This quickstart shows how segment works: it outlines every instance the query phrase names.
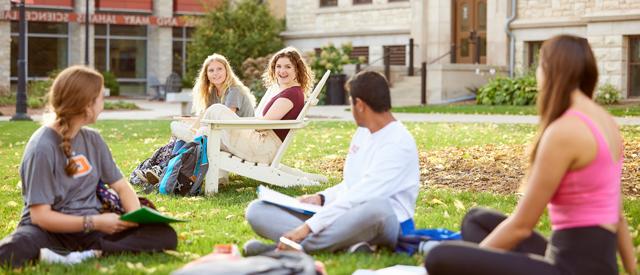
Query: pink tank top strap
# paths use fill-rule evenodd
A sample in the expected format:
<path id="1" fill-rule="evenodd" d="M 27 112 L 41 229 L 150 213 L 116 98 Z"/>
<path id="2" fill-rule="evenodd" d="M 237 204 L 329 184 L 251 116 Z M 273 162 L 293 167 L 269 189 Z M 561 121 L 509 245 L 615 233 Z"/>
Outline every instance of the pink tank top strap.
<path id="1" fill-rule="evenodd" d="M 565 113 L 565 115 L 574 115 L 584 122 L 589 128 L 593 134 L 596 139 L 599 149 L 605 149 L 610 152 L 610 149 L 601 131 L 597 128 L 595 124 L 588 116 L 581 112 L 573 109 L 568 109 Z"/>

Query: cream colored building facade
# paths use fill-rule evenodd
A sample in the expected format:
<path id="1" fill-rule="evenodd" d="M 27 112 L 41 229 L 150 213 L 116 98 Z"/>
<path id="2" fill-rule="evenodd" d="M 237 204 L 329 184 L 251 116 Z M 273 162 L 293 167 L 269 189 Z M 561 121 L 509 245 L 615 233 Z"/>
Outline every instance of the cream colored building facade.
<path id="1" fill-rule="evenodd" d="M 421 62 L 427 62 L 427 102 L 436 104 L 455 101 L 472 97 L 469 90 L 479 87 L 496 74 L 513 72 L 517 74 L 525 71 L 533 63 L 542 41 L 556 34 L 568 33 L 584 37 L 589 40 L 597 58 L 600 75 L 600 83 L 611 83 L 620 90 L 625 98 L 640 97 L 640 6 L 640 0 L 615 1 L 600 0 L 387 0 L 299 0 L 286 2 L 287 30 L 282 34 L 288 43 L 305 51 L 314 50 L 329 42 L 337 44 L 348 42 L 361 49 L 358 53 L 367 55 L 371 68 L 380 69 L 382 65 L 383 46 L 408 46 L 410 37 L 414 39 L 414 62 L 417 72 Z M 420 103 L 419 98 L 420 82 L 417 76 L 392 77 L 392 94 L 407 93 L 412 100 L 405 100 L 407 105 Z M 394 71 L 405 72 L 410 56 L 407 48 L 404 65 L 394 65 Z M 511 37 L 514 46 L 511 54 Z M 507 30 L 514 36 L 509 36 Z"/>

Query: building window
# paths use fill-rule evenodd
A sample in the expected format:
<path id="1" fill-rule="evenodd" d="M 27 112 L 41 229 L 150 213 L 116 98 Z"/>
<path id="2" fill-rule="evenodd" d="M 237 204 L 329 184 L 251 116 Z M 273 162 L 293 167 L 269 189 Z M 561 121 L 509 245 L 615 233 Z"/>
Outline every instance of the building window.
<path id="1" fill-rule="evenodd" d="M 27 23 L 27 50 L 26 54 L 27 66 L 27 75 L 29 80 L 45 78 L 53 71 L 63 69 L 68 66 L 68 47 L 69 43 L 68 28 L 68 23 L 30 22 Z M 11 80 L 17 80 L 18 71 L 17 67 L 17 63 L 19 52 L 19 44 L 18 21 L 11 21 L 11 47 L 10 74 Z"/>
<path id="2" fill-rule="evenodd" d="M 388 45 L 383 48 L 387 48 L 390 56 L 390 65 L 400 65 L 402 66 L 406 65 L 406 45 Z"/>
<path id="3" fill-rule="evenodd" d="M 193 40 L 192 36 L 195 29 L 190 27 L 173 27 L 173 49 L 172 68 L 172 72 L 179 74 L 183 79 L 186 74 L 186 63 L 188 56 L 187 47 L 189 43 Z"/>
<path id="4" fill-rule="evenodd" d="M 529 41 L 531 42 L 527 42 L 527 63 L 528 69 L 536 70 L 537 66 L 539 57 L 540 49 L 543 43 L 543 41 Z"/>
<path id="5" fill-rule="evenodd" d="M 337 0 L 320 0 L 320 7 L 333 7 L 338 5 Z"/>
<path id="6" fill-rule="evenodd" d="M 100 71 L 110 71 L 116 76 L 121 87 L 121 93 L 133 95 L 141 95 L 145 94 L 146 86 L 146 58 L 147 30 L 146 26 L 136 26 L 103 24 L 95 24 L 95 67 Z"/>
<path id="7" fill-rule="evenodd" d="M 353 0 L 353 4 L 355 5 L 364 4 L 371 4 L 372 2 L 372 0 Z"/>
<path id="8" fill-rule="evenodd" d="M 360 57 L 364 57 L 364 61 L 363 64 L 368 64 L 369 60 L 369 47 L 367 46 L 359 46 L 357 47 L 353 47 L 350 56 L 351 59 L 359 59 Z"/>
<path id="9" fill-rule="evenodd" d="M 627 78 L 629 79 L 628 86 L 628 97 L 640 97 L 640 36 L 634 36 L 629 38 L 629 65 L 628 72 L 630 77 Z"/>

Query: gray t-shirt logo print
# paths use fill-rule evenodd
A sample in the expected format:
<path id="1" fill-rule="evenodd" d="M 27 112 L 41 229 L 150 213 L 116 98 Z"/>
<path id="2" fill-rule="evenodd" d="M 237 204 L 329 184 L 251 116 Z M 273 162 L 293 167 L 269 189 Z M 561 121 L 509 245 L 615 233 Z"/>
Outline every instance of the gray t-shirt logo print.
<path id="1" fill-rule="evenodd" d="M 74 175 L 73 174 L 73 178 L 77 178 L 88 175 L 93 169 L 93 167 L 90 163 L 89 161 L 84 155 L 80 154 L 72 157 L 72 160 L 74 160 L 78 167 L 78 168 Z"/>

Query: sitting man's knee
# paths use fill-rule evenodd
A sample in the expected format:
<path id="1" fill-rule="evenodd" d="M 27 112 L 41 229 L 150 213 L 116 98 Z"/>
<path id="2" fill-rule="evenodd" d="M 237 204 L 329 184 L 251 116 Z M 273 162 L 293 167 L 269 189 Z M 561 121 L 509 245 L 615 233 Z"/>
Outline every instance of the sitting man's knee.
<path id="1" fill-rule="evenodd" d="M 248 206 L 245 212 L 245 218 L 249 224 L 253 226 L 256 223 L 265 218 L 265 214 L 264 212 L 265 208 L 269 207 L 270 205 L 262 201 L 258 200 L 253 200 Z"/>

